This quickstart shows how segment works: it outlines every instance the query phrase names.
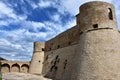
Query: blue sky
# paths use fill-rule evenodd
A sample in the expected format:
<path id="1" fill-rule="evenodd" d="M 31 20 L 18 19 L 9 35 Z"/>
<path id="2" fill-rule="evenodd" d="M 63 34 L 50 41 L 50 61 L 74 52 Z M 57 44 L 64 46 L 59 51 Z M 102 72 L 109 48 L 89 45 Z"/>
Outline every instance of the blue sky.
<path id="1" fill-rule="evenodd" d="M 0 56 L 9 60 L 13 60 L 30 61 L 31 59 L 32 54 L 33 50 L 33 42 L 38 41 L 44 42 L 54 37 L 58 34 L 64 31 L 69 28 L 73 27 L 76 23 L 75 19 L 75 15 L 79 12 L 79 6 L 84 3 L 86 2 L 93 1 L 91 0 L 0 0 Z M 117 20 L 118 22 L 120 19 L 120 0 L 96 0 L 99 1 L 105 1 L 111 3 L 115 6 L 116 10 Z M 120 23 L 118 23 L 118 26 L 120 26 Z"/>

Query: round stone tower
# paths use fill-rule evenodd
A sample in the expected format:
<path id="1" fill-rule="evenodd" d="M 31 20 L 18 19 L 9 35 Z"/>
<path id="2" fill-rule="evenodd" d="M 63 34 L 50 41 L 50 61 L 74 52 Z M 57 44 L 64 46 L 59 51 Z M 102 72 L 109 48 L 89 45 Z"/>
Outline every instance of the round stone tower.
<path id="1" fill-rule="evenodd" d="M 80 8 L 80 13 L 76 16 L 77 18 L 77 24 L 80 30 L 79 46 L 78 49 L 75 62 L 74 71 L 73 71 L 71 80 L 119 80 L 120 78 L 120 51 L 119 46 L 120 42 L 118 37 L 120 37 L 117 28 L 117 24 L 116 19 L 114 6 L 106 2 L 94 1 L 95 2 L 91 2 L 83 4 Z"/>
<path id="2" fill-rule="evenodd" d="M 43 63 L 44 59 L 44 45 L 46 45 L 42 42 L 34 42 L 34 49 L 32 58 L 30 66 L 29 73 L 36 74 L 41 74 L 42 72 Z"/>

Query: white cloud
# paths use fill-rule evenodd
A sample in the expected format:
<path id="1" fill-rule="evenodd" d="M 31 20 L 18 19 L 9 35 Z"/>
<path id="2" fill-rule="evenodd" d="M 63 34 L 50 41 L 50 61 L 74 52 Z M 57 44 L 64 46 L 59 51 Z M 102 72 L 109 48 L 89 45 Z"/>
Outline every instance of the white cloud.
<path id="1" fill-rule="evenodd" d="M 74 19 L 72 19 L 69 21 L 68 22 L 66 25 L 66 29 L 70 28 L 76 25 L 76 20 Z"/>
<path id="2" fill-rule="evenodd" d="M 52 16 L 51 17 L 52 20 L 55 21 L 61 21 L 60 15 L 57 13 Z"/>
<path id="3" fill-rule="evenodd" d="M 103 1 L 111 3 L 113 0 L 69 0 L 63 1 L 65 0 L 60 0 L 60 7 L 59 5 L 58 9 L 62 14 L 64 12 L 65 14 L 66 11 L 70 13 L 72 15 L 76 15 L 79 11 L 79 9 L 80 5 L 81 5 L 87 2 L 94 1 Z"/>
<path id="4" fill-rule="evenodd" d="M 27 1 L 32 7 L 34 9 L 39 8 L 37 7 L 42 8 L 46 8 L 52 6 L 52 5 L 54 2 L 46 0 L 47 1 L 43 0 L 39 0 L 39 2 L 37 3 L 35 3 L 31 1 Z"/>
<path id="5" fill-rule="evenodd" d="M 11 7 L 8 6 L 4 3 L 0 1 L 0 18 L 1 18 L 0 22 L 0 26 L 7 26 L 12 23 L 16 23 L 22 20 L 28 19 L 27 18 L 27 16 L 25 14 L 21 15 L 16 15 L 14 11 Z"/>
<path id="6" fill-rule="evenodd" d="M 3 51 L 1 50 L 6 50 L 12 52 L 17 51 L 21 51 L 21 52 L 25 51 L 20 44 L 15 44 L 14 42 L 14 44 L 9 41 L 5 39 L 0 39 L 0 50 Z"/>
<path id="7" fill-rule="evenodd" d="M 11 18 L 16 19 L 16 16 L 11 8 L 10 8 L 2 2 L 0 2 L 0 15 L 6 15 L 6 16 Z"/>
<path id="8" fill-rule="evenodd" d="M 44 8 L 51 6 L 51 1 L 40 0 L 39 5 L 38 3 L 39 7 Z"/>
<path id="9" fill-rule="evenodd" d="M 0 21 L 0 27 L 3 26 L 8 26 L 9 23 L 6 21 Z"/>
<path id="10" fill-rule="evenodd" d="M 41 23 L 42 22 L 38 22 L 30 21 L 32 22 L 28 21 L 27 20 L 27 25 L 29 23 L 33 29 L 37 32 L 39 28 L 40 30 L 42 27 L 45 28 L 45 24 Z"/>

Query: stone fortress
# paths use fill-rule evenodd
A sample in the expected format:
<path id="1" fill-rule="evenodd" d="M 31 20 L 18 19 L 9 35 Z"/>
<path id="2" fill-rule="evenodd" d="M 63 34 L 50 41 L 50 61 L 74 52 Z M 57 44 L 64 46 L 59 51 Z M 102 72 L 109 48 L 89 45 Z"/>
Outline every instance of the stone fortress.
<path id="1" fill-rule="evenodd" d="M 54 38 L 44 43 L 42 42 L 35 42 L 34 45 L 34 49 L 32 58 L 31 62 L 26 62 L 22 63 L 18 62 L 11 62 L 2 60 L 1 63 L 1 72 L 10 72 L 14 71 L 19 72 L 27 72 L 33 74 L 42 75 L 45 77 L 50 78 L 54 80 L 120 80 L 120 43 L 119 38 L 120 40 L 120 34 L 117 28 L 117 23 L 116 19 L 114 6 L 108 3 L 99 1 L 92 1 L 94 2 L 89 2 L 82 5 L 79 9 L 80 13 L 76 16 L 76 26 L 75 26 L 60 34 Z"/>

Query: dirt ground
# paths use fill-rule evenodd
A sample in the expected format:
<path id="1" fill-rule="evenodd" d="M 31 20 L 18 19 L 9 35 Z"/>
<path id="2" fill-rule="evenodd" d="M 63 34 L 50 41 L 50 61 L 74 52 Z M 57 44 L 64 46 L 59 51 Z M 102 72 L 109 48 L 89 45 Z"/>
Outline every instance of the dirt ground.
<path id="1" fill-rule="evenodd" d="M 41 76 L 31 74 L 19 73 L 14 72 L 10 73 L 3 73 L 2 76 L 2 80 L 51 80 L 53 79 L 48 79 Z"/>

